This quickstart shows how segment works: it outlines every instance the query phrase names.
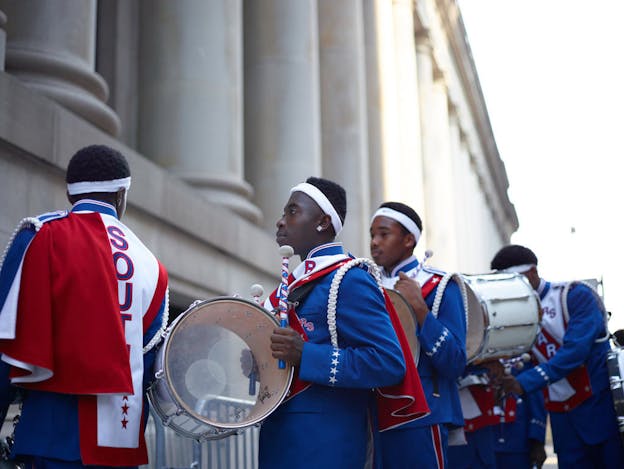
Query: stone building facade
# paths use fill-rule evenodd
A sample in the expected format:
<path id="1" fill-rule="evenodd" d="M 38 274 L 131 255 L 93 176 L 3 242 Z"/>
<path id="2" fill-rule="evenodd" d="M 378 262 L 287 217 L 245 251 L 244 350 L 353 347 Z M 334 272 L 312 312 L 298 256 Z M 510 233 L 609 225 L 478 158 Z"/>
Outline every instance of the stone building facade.
<path id="1" fill-rule="evenodd" d="M 425 229 L 417 254 L 428 248 L 435 252 L 431 264 L 450 271 L 484 272 L 492 255 L 518 227 L 517 215 L 507 195 L 508 179 L 495 142 L 458 6 L 451 0 L 0 0 L 0 243 L 4 245 L 21 217 L 67 207 L 63 175 L 70 156 L 82 146 L 98 143 L 116 147 L 129 158 L 133 179 L 125 220 L 169 269 L 172 313 L 183 311 L 193 300 L 235 294 L 247 297 L 252 283 L 271 288 L 278 279 L 280 262 L 274 238 L 275 224 L 291 187 L 311 175 L 331 178 L 345 186 L 348 196 L 348 217 L 341 239 L 356 256 L 368 256 L 368 226 L 371 214 L 383 200 L 399 200 L 413 206 L 423 217 Z"/>

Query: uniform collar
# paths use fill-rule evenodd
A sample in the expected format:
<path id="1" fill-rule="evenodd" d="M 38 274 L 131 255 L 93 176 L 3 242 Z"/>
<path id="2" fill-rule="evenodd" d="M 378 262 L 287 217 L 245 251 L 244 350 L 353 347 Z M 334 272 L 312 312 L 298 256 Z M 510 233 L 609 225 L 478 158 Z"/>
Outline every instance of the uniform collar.
<path id="1" fill-rule="evenodd" d="M 80 212 L 96 212 L 106 214 L 118 218 L 116 210 L 113 205 L 100 201 L 92 199 L 81 199 L 74 204 L 72 208 L 71 212 L 75 213 Z"/>
<path id="2" fill-rule="evenodd" d="M 314 248 L 308 253 L 307 258 L 317 257 L 322 256 L 335 255 L 344 254 L 344 249 L 342 243 L 338 242 L 334 242 L 320 245 Z"/>
<path id="3" fill-rule="evenodd" d="M 551 285 L 551 283 L 546 281 L 542 279 L 540 279 L 540 283 L 537 290 L 538 295 L 539 293 L 540 299 L 544 299 L 544 298 L 550 289 Z"/>
<path id="4" fill-rule="evenodd" d="M 415 256 L 412 255 L 407 258 L 399 263 L 398 265 L 393 268 L 391 273 L 390 273 L 389 277 L 396 277 L 401 272 L 407 272 L 417 267 L 419 262 Z M 385 269 L 383 269 L 384 275 L 388 274 Z"/>

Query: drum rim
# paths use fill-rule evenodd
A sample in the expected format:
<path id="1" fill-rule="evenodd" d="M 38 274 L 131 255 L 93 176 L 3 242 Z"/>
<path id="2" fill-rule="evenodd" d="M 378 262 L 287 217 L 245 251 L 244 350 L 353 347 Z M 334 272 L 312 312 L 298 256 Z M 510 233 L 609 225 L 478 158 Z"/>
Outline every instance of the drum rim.
<path id="1" fill-rule="evenodd" d="M 536 330 L 532 343 L 523 350 L 518 349 L 516 350 L 505 349 L 492 354 L 484 353 L 491 329 L 490 318 L 483 306 L 488 303 L 478 294 L 478 290 L 472 287 L 471 283 L 476 282 L 490 281 L 517 280 L 524 284 L 527 288 L 530 296 L 539 310 L 540 306 L 540 299 L 538 294 L 533 288 L 527 278 L 522 273 L 496 272 L 481 274 L 462 274 L 468 290 L 470 290 L 482 306 L 482 311 L 484 319 L 484 325 L 482 339 L 477 352 L 470 357 L 466 357 L 466 364 L 478 364 L 491 359 L 502 358 L 519 355 L 532 349 L 539 334 L 541 321 L 540 316 L 535 326 Z"/>
<path id="2" fill-rule="evenodd" d="M 234 423 L 216 422 L 205 419 L 195 413 L 178 394 L 175 389 L 169 375 L 169 370 L 164 365 L 165 360 L 171 342 L 170 339 L 176 329 L 182 321 L 182 318 L 190 314 L 195 310 L 208 304 L 228 301 L 242 303 L 252 307 L 255 310 L 263 314 L 277 326 L 280 324 L 271 312 L 259 304 L 241 297 L 233 296 L 219 296 L 195 303 L 177 317 L 168 329 L 167 336 L 163 344 L 162 359 L 163 380 L 167 383 L 167 391 L 171 396 L 173 402 L 183 410 L 185 414 L 197 421 L 214 428 L 225 430 L 242 429 L 247 428 L 265 420 L 271 413 L 275 411 L 288 395 L 294 374 L 294 366 L 289 367 L 285 388 L 281 393 L 274 406 L 269 409 L 269 411 L 258 417 L 249 421 Z"/>
<path id="3" fill-rule="evenodd" d="M 407 306 L 412 318 L 414 322 L 414 332 L 416 333 L 418 329 L 418 322 L 417 317 L 414 310 L 405 297 L 401 292 L 395 289 L 389 288 L 384 288 L 392 301 L 391 295 L 396 294 Z M 415 343 L 416 343 L 415 350 L 416 348 L 413 358 L 416 366 L 418 366 L 420 355 L 421 349 L 421 345 L 417 335 L 414 335 Z M 405 329 L 404 331 L 405 335 L 407 336 Z M 400 317 L 399 318 L 399 322 L 401 322 Z M 409 344 L 409 338 L 408 341 Z"/>

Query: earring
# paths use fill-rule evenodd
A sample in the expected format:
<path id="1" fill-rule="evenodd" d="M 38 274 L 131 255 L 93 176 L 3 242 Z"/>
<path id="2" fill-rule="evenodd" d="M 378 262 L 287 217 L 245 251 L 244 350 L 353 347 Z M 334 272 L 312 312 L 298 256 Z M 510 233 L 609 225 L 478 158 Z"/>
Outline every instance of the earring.
<path id="1" fill-rule="evenodd" d="M 318 232 L 322 231 L 323 227 L 322 229 L 322 226 L 317 226 L 316 229 Z"/>

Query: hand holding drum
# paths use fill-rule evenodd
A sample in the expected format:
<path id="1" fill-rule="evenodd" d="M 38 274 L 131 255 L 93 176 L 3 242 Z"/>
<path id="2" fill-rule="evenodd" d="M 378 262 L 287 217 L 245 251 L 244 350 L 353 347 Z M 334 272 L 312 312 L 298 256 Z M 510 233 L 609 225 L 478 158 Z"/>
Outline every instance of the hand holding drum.
<path id="1" fill-rule="evenodd" d="M 394 284 L 394 289 L 400 292 L 413 309 L 419 324 L 422 325 L 426 318 L 429 309 L 423 298 L 422 294 L 421 287 L 417 281 L 411 278 L 401 271 L 399 274 L 399 280 Z"/>

